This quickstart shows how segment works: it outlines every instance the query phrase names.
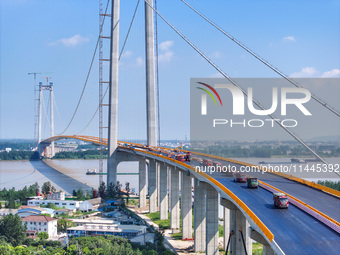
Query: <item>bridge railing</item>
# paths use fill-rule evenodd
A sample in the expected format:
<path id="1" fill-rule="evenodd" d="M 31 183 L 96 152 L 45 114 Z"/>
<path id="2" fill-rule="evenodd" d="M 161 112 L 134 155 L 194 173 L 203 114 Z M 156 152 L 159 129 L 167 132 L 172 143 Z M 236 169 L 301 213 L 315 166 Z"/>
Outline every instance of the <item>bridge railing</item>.
<path id="1" fill-rule="evenodd" d="M 311 187 L 331 194 L 335 196 L 340 197 L 340 191 L 335 190 L 331 188 L 312 182 L 290 175 L 283 173 L 274 171 L 265 167 L 261 167 L 256 165 L 227 158 L 213 155 L 206 154 L 198 152 L 192 151 L 192 154 L 213 158 L 241 165 L 253 167 L 256 167 L 261 170 L 289 179 Z"/>
<path id="2" fill-rule="evenodd" d="M 274 237 L 273 233 L 269 230 L 265 224 L 259 219 L 249 207 L 232 192 L 223 185 L 216 180 L 210 176 L 204 173 L 198 171 L 193 167 L 186 164 L 180 161 L 155 153 L 135 148 L 130 148 L 124 147 L 122 146 L 121 148 L 137 151 L 142 153 L 151 155 L 156 157 L 161 158 L 180 165 L 184 167 L 184 168 L 188 168 L 200 175 L 205 179 L 213 183 L 214 184 L 224 192 L 232 199 L 234 200 L 236 204 L 240 206 L 245 213 L 251 218 L 254 223 L 258 226 L 268 239 L 271 243 L 273 241 Z"/>

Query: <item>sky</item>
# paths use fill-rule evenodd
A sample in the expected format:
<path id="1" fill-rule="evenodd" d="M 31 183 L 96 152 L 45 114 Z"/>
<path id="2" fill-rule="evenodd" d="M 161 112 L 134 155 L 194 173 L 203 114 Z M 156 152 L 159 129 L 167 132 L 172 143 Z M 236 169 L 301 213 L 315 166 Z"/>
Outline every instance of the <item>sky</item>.
<path id="1" fill-rule="evenodd" d="M 70 121 L 82 92 L 96 45 L 99 31 L 99 1 L 53 0 L 0 0 L 0 138 L 34 138 L 34 78 L 27 73 L 39 72 L 36 81 L 46 83 L 46 77 L 51 77 L 48 82 L 53 82 L 55 99 L 55 134 L 62 133 Z M 333 78 L 340 77 L 340 2 L 336 0 L 318 1 L 268 0 L 187 1 L 238 40 L 290 77 Z M 164 22 L 158 18 L 159 82 L 161 139 L 183 139 L 190 137 L 190 78 L 211 78 L 220 77 L 219 73 L 202 58 Z M 226 73 L 234 78 L 274 78 L 278 76 L 202 19 L 179 0 L 157 2 L 159 11 L 179 30 Z M 142 0 L 139 5 L 135 21 L 120 62 L 119 81 L 119 114 L 118 135 L 121 140 L 146 138 L 146 120 L 144 30 L 144 4 Z M 84 131 L 98 107 L 98 55 L 96 55 L 83 98 L 73 121 L 64 134 L 70 135 L 75 134 L 98 136 L 98 114 Z M 137 0 L 121 1 L 120 40 L 120 49 L 125 38 Z M 45 90 L 42 128 L 44 138 L 50 137 L 47 117 L 49 99 Z M 103 54 L 105 59 L 109 57 L 108 40 L 104 40 Z M 104 25 L 104 35 L 109 35 L 109 18 Z M 108 76 L 108 65 L 106 62 L 103 75 L 105 81 Z M 319 88 L 310 88 L 314 94 L 323 93 Z M 104 110 L 104 127 L 107 123 L 107 111 Z M 340 111 L 339 103 L 331 102 L 336 109 Z"/>

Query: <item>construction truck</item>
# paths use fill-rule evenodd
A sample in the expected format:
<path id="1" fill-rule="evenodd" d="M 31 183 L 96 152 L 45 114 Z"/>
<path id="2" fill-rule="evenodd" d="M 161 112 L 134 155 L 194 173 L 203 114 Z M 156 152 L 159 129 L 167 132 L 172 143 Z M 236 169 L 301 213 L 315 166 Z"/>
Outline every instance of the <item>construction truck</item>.
<path id="1" fill-rule="evenodd" d="M 247 180 L 247 184 L 248 188 L 258 188 L 258 183 L 259 185 L 258 181 L 258 178 L 252 177 L 248 177 Z"/>
<path id="2" fill-rule="evenodd" d="M 203 166 L 213 166 L 212 160 L 208 159 L 203 159 Z"/>
<path id="3" fill-rule="evenodd" d="M 289 201 L 287 197 L 284 193 L 273 193 L 273 197 L 274 205 L 275 206 L 279 208 L 288 208 L 289 202 Z"/>
<path id="4" fill-rule="evenodd" d="M 246 174 L 237 172 L 238 173 L 234 173 L 234 182 L 247 182 L 247 178 Z"/>

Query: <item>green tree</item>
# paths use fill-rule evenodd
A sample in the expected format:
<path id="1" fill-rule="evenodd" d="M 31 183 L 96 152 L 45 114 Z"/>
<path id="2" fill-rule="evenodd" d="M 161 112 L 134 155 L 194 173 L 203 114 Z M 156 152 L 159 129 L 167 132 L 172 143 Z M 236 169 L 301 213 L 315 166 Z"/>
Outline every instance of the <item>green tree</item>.
<path id="1" fill-rule="evenodd" d="M 125 185 L 126 194 L 127 198 L 127 205 L 129 203 L 130 191 L 130 183 L 128 182 L 126 182 Z"/>
<path id="2" fill-rule="evenodd" d="M 8 199 L 8 203 L 6 204 L 6 208 L 13 209 L 15 209 L 15 201 L 13 196 L 12 196 Z"/>
<path id="3" fill-rule="evenodd" d="M 68 255 L 76 255 L 78 254 L 78 250 L 76 245 L 70 245 L 67 249 L 65 254 Z"/>
<path id="4" fill-rule="evenodd" d="M 42 240 L 45 240 L 49 238 L 49 236 L 47 232 L 40 232 L 36 235 Z"/>
<path id="5" fill-rule="evenodd" d="M 50 183 L 50 181 L 46 182 L 45 182 L 42 187 L 42 191 L 41 189 L 42 193 L 48 194 L 46 193 L 54 192 L 56 191 L 55 187 L 51 185 L 53 184 Z"/>
<path id="6" fill-rule="evenodd" d="M 52 208 L 51 209 L 57 210 L 58 208 L 55 204 L 51 203 L 49 203 L 44 207 L 48 208 Z M 39 206 L 42 207 L 44 206 Z"/>
<path id="7" fill-rule="evenodd" d="M 105 182 L 101 182 L 99 187 L 98 190 L 101 198 L 104 198 L 106 193 L 106 187 Z"/>
<path id="8" fill-rule="evenodd" d="M 13 255 L 14 253 L 14 251 L 13 251 L 11 246 L 9 245 L 1 245 L 0 248 L 0 254 L 3 255 Z"/>
<path id="9" fill-rule="evenodd" d="M 10 214 L 6 216 L 3 216 L 0 220 L 0 236 L 4 236 L 7 242 L 13 245 L 14 246 L 20 245 L 23 241 L 25 237 L 26 226 L 23 226 L 22 223 L 21 218 L 17 215 Z"/>
<path id="10" fill-rule="evenodd" d="M 85 197 L 82 189 L 80 188 L 79 188 L 76 193 L 77 199 L 78 200 L 85 200 Z"/>
<path id="11" fill-rule="evenodd" d="M 89 248 L 87 247 L 86 246 L 83 250 L 83 254 L 87 255 L 90 254 L 91 254 L 91 252 Z"/>
<path id="12" fill-rule="evenodd" d="M 57 224 L 57 231 L 60 232 L 66 232 L 67 228 L 75 226 L 75 223 L 71 221 L 64 219 L 58 219 Z"/>
<path id="13" fill-rule="evenodd" d="M 118 180 L 115 186 L 115 190 L 116 196 L 117 198 L 121 198 L 121 193 L 122 185 Z"/>
<path id="14" fill-rule="evenodd" d="M 107 192 L 107 196 L 112 197 L 110 198 L 115 198 L 116 196 L 116 185 L 112 182 L 111 182 L 108 187 Z"/>
<path id="15" fill-rule="evenodd" d="M 72 196 L 76 197 L 77 195 L 76 190 L 73 190 L 72 192 Z"/>

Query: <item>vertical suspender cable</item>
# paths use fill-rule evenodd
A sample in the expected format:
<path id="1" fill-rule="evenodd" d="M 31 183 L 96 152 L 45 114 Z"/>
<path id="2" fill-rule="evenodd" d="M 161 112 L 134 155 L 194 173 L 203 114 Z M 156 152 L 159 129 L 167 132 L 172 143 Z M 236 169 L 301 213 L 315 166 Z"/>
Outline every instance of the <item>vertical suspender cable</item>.
<path id="1" fill-rule="evenodd" d="M 296 87 L 301 88 L 303 87 L 297 83 L 290 78 L 272 65 L 268 62 L 252 51 L 233 37 L 218 26 L 193 7 L 183 0 L 180 0 L 200 16 L 213 26 L 230 39 L 249 53 L 268 67 L 285 79 Z M 312 98 L 322 105 L 323 106 L 335 114 L 339 117 L 340 117 L 340 113 L 328 105 L 323 101 L 311 93 Z"/>
<path id="2" fill-rule="evenodd" d="M 160 17 L 164 22 L 168 25 L 184 40 L 199 54 L 213 67 L 229 81 L 235 86 L 241 90 L 244 95 L 248 97 L 248 93 L 241 87 L 229 76 L 213 62 L 202 52 L 192 43 L 164 17 L 156 10 L 145 0 L 145 4 L 146 2 Z M 302 140 L 290 130 L 281 124 L 281 122 L 272 114 L 267 115 L 272 119 L 282 128 L 307 149 L 315 156 L 328 166 L 328 163 L 312 149 Z M 263 106 L 257 101 L 253 98 L 252 99 L 252 100 L 260 109 L 265 110 Z"/>
<path id="3" fill-rule="evenodd" d="M 127 40 L 136 14 L 140 0 L 138 0 L 138 2 L 133 16 L 131 21 L 130 26 L 128 30 L 128 32 L 124 41 L 121 51 L 120 50 L 119 61 L 121 58 L 122 54 L 124 51 Z M 100 101 L 98 106 L 95 112 L 92 117 L 88 123 L 78 134 L 80 134 L 86 130 L 93 120 L 99 110 L 100 104 L 102 104 L 105 97 L 108 91 L 108 88 L 110 87 L 107 87 L 102 98 L 102 101 Z M 104 15 L 104 19 L 103 23 L 105 21 L 105 17 Z M 105 13 L 106 15 L 106 12 Z"/>

